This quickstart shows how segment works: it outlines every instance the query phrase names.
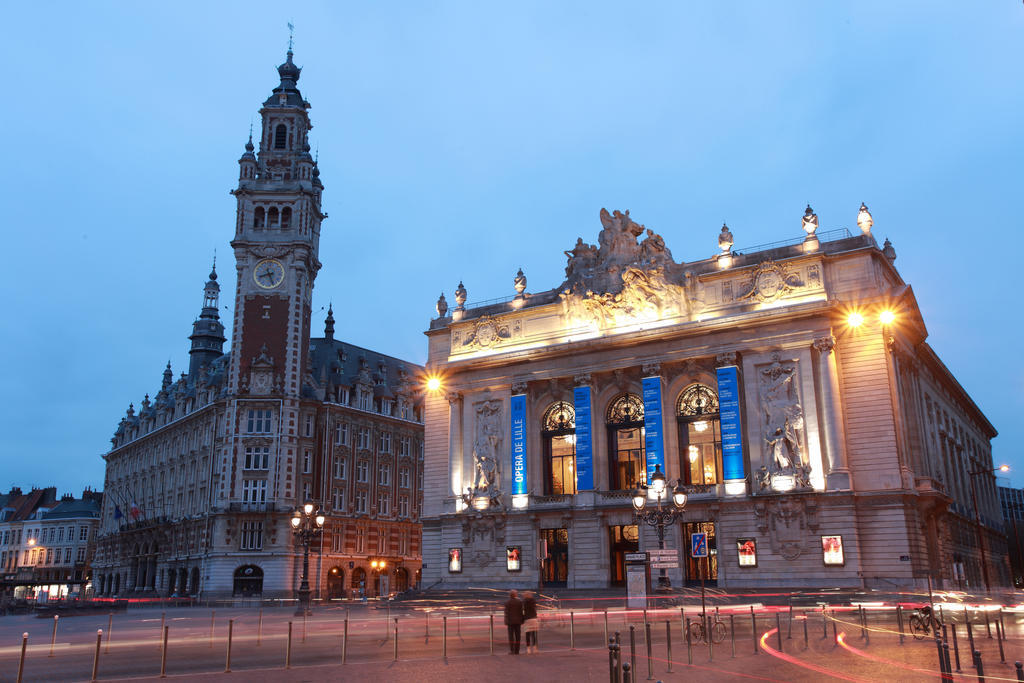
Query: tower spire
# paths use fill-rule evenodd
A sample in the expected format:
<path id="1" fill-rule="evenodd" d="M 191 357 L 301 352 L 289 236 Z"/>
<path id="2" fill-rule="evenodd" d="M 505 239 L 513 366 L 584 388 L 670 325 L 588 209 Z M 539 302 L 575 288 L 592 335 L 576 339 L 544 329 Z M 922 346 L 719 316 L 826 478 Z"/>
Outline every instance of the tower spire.
<path id="1" fill-rule="evenodd" d="M 223 354 L 223 344 L 226 340 L 224 333 L 224 326 L 220 321 L 218 312 L 220 287 L 217 281 L 216 264 L 216 251 L 214 251 L 212 268 L 204 288 L 203 306 L 199 317 L 193 324 L 193 331 L 189 338 L 192 342 L 190 352 L 189 375 L 196 373 L 200 367 L 207 365 Z"/>

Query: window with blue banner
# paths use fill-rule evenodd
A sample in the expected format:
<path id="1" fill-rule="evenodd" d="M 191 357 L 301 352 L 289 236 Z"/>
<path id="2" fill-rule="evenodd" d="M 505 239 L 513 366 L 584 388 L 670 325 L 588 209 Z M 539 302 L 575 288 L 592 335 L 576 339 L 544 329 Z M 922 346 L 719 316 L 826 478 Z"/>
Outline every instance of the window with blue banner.
<path id="1" fill-rule="evenodd" d="M 542 419 L 541 434 L 544 452 L 544 495 L 569 495 L 577 493 L 576 452 L 575 411 L 572 405 L 562 400 L 551 405 L 545 412 Z"/>
<path id="2" fill-rule="evenodd" d="M 627 393 L 617 397 L 610 403 L 606 417 L 609 441 L 610 490 L 631 490 L 647 482 L 644 424 L 644 405 L 639 396 Z"/>
<path id="3" fill-rule="evenodd" d="M 700 383 L 694 383 L 683 389 L 676 403 L 676 413 L 679 430 L 680 458 L 680 470 L 683 474 L 684 484 L 707 485 L 722 483 L 722 445 L 718 395 L 712 388 Z"/>

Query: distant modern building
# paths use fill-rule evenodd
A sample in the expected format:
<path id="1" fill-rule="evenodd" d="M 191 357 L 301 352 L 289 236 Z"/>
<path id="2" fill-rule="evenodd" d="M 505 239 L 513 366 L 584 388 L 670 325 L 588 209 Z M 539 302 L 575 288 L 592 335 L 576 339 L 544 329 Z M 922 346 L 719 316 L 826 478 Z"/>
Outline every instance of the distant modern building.
<path id="1" fill-rule="evenodd" d="M 998 491 L 1002 514 L 1004 530 L 1008 540 L 1008 553 L 1015 584 L 1019 587 L 1024 585 L 1024 489 L 1008 487 L 1000 485 Z"/>
<path id="2" fill-rule="evenodd" d="M 56 488 L 34 489 L 25 494 L 16 487 L 6 494 L 0 494 L 0 595 L 10 598 L 62 599 L 91 593 L 91 562 L 93 558 L 103 494 L 86 489 L 79 499 L 69 494 L 57 499 Z"/>
<path id="3" fill-rule="evenodd" d="M 666 553 L 658 557 L 672 584 L 697 582 L 701 574 L 719 587 L 926 587 L 930 576 L 939 586 L 1006 586 L 1009 575 L 989 443 L 997 432 L 932 348 L 914 293 L 894 267 L 895 251 L 887 239 L 880 248 L 871 233 L 873 218 L 862 205 L 855 235 L 844 229 L 821 232 L 811 207 L 803 214 L 802 237 L 734 252 L 732 231 L 722 226 L 715 256 L 676 262 L 662 237 L 624 213 L 601 211 L 598 245 L 579 239 L 567 254 L 565 281 L 530 294 L 522 270 L 513 278 L 514 296 L 473 306 L 460 282 L 452 310 L 442 295 L 428 331 L 428 372 L 438 389 L 426 399 L 426 500 L 424 512 L 424 583 L 448 586 L 567 586 L 574 589 L 625 586 L 628 557 L 658 548 L 655 527 L 637 521 L 630 499 L 659 472 L 689 496 L 681 518 L 666 527 Z M 972 490 L 976 490 L 981 532 L 975 520 Z M 693 546 L 710 548 L 706 561 Z"/>
<path id="4" fill-rule="evenodd" d="M 225 329 L 219 318 L 220 284 L 215 270 L 204 287 L 202 312 L 192 327 L 189 371 L 175 379 L 168 363 L 159 392 L 127 410 L 105 455 L 107 489 L 96 569 L 99 595 L 293 596 L 301 578 L 302 554 L 289 525 L 294 510 L 308 502 L 326 513 L 325 530 L 313 547 L 309 580 L 315 597 L 369 596 L 407 589 L 417 582 L 420 566 L 420 511 L 422 503 L 422 367 L 335 339 L 333 310 L 327 311 L 323 336 L 311 337 L 313 283 L 321 264 L 319 251 L 322 185 L 316 161 L 310 154 L 308 104 L 296 87 L 300 72 L 290 51 L 278 71 L 280 83 L 263 105 L 258 155 L 251 137 L 241 158 L 233 246 L 235 259 L 234 312 L 230 353 L 224 353 Z"/>

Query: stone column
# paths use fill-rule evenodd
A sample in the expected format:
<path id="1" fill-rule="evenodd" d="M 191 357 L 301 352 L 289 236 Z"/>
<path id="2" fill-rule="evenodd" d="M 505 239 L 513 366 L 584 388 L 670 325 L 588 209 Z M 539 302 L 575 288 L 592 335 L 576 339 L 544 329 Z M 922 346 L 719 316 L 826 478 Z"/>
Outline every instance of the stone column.
<path id="1" fill-rule="evenodd" d="M 849 490 L 851 486 L 851 476 L 848 468 L 845 447 L 845 438 L 838 372 L 835 356 L 835 339 L 831 334 L 814 340 L 813 345 L 819 356 L 817 371 L 824 423 L 822 433 L 829 469 L 826 480 L 826 488 L 832 490 Z"/>
<path id="2" fill-rule="evenodd" d="M 449 445 L 449 476 L 451 493 L 458 496 L 464 493 L 463 480 L 463 397 L 461 393 L 451 392 L 447 394 L 450 410 Z"/>

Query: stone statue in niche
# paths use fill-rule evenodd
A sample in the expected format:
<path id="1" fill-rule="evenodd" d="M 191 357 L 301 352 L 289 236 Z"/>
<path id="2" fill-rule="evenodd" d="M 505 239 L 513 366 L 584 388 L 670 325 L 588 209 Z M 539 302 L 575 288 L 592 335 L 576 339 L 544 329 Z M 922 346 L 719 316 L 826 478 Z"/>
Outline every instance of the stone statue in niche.
<path id="1" fill-rule="evenodd" d="M 810 470 L 803 453 L 804 431 L 804 416 L 795 384 L 797 375 L 795 362 L 781 362 L 779 354 L 774 354 L 773 362 L 759 371 L 759 387 L 763 418 L 764 436 L 768 459 L 768 468 L 772 475 L 794 475 L 797 485 L 805 485 Z"/>
<path id="2" fill-rule="evenodd" d="M 475 473 L 472 494 L 474 498 L 482 496 L 488 497 L 493 505 L 500 505 L 500 471 L 499 456 L 501 443 L 503 439 L 503 405 L 500 400 L 483 401 L 476 405 L 475 435 L 473 448 L 474 468 Z"/>

